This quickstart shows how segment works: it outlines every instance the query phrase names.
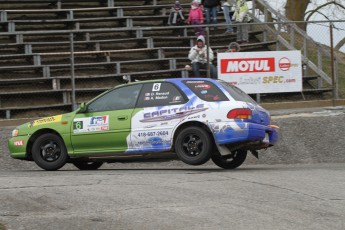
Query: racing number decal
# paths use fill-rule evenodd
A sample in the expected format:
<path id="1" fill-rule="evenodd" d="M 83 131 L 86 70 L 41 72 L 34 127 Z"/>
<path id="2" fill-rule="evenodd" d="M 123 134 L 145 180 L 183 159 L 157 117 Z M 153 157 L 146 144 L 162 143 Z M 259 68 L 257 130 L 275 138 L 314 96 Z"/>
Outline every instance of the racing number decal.
<path id="1" fill-rule="evenodd" d="M 77 121 L 73 123 L 73 129 L 76 130 L 83 129 L 83 122 L 81 121 Z"/>
<path id="2" fill-rule="evenodd" d="M 154 83 L 153 86 L 152 90 L 153 92 L 156 91 L 160 91 L 161 83 Z"/>

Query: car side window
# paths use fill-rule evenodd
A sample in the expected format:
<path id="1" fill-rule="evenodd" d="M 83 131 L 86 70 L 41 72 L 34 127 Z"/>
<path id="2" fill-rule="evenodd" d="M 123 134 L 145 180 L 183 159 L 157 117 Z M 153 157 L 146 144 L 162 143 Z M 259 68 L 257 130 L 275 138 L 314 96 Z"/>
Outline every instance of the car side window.
<path id="1" fill-rule="evenodd" d="M 209 81 L 205 80 L 185 80 L 184 83 L 194 93 L 201 99 L 205 101 L 213 102 L 218 101 L 229 101 L 229 100 L 226 96 L 216 85 Z"/>
<path id="2" fill-rule="evenodd" d="M 137 107 L 141 108 L 145 107 L 166 106 L 171 105 L 182 104 L 186 103 L 188 98 L 173 84 L 168 82 L 159 82 L 155 83 L 147 83 L 144 85 L 142 90 L 139 96 L 138 101 Z"/>
<path id="3" fill-rule="evenodd" d="M 94 112 L 105 111 L 116 110 L 129 109 L 134 108 L 141 88 L 142 87 L 141 83 L 136 85 L 132 85 L 126 86 L 119 88 L 114 89 L 103 95 L 92 102 L 88 105 L 87 110 L 89 112 Z"/>

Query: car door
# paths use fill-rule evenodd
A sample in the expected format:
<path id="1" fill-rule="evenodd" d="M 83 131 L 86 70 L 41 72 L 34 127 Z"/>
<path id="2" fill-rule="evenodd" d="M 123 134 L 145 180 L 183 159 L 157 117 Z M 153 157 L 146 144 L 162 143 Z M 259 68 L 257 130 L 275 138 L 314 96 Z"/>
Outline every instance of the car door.
<path id="1" fill-rule="evenodd" d="M 183 119 L 183 111 L 186 111 L 184 106 L 188 99 L 182 91 L 172 83 L 166 82 L 153 82 L 144 84 L 138 99 L 137 108 L 136 113 L 132 116 L 131 144 L 128 151 L 139 152 L 159 151 L 168 150 L 171 148 L 172 133 L 177 124 Z"/>
<path id="2" fill-rule="evenodd" d="M 130 85 L 114 89 L 97 98 L 86 106 L 86 111 L 76 114 L 71 129 L 71 141 L 75 154 L 103 153 L 118 152 L 123 152 L 127 150 L 127 136 L 129 135 L 131 128 L 131 118 L 142 84 L 138 84 L 136 85 Z"/>

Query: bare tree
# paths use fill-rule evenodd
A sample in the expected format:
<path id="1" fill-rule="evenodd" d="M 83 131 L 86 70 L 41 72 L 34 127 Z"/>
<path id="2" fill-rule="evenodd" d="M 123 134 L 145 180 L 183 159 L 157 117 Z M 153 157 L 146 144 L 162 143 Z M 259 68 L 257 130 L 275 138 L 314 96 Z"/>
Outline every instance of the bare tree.
<path id="1" fill-rule="evenodd" d="M 286 0 L 285 9 L 285 16 L 289 19 L 293 21 L 311 21 L 312 17 L 318 14 L 322 15 L 326 20 L 336 20 L 338 19 L 343 20 L 345 17 L 345 0 L 328 0 L 324 1 L 316 0 Z M 342 38 L 335 47 L 336 50 L 339 50 L 345 43 L 345 38 Z M 306 30 L 307 23 L 296 23 L 301 29 Z M 308 7 L 310 9 L 307 11 Z"/>

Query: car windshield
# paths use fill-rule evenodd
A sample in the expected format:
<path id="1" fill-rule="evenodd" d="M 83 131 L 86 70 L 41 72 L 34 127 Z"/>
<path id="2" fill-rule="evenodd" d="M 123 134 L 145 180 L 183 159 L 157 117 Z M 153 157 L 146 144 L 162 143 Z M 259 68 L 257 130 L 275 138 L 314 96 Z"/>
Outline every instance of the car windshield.
<path id="1" fill-rule="evenodd" d="M 226 90 L 236 101 L 241 101 L 250 103 L 255 104 L 257 104 L 255 100 L 254 100 L 247 94 L 237 87 L 232 85 L 227 82 L 223 81 L 218 81 Z"/>

